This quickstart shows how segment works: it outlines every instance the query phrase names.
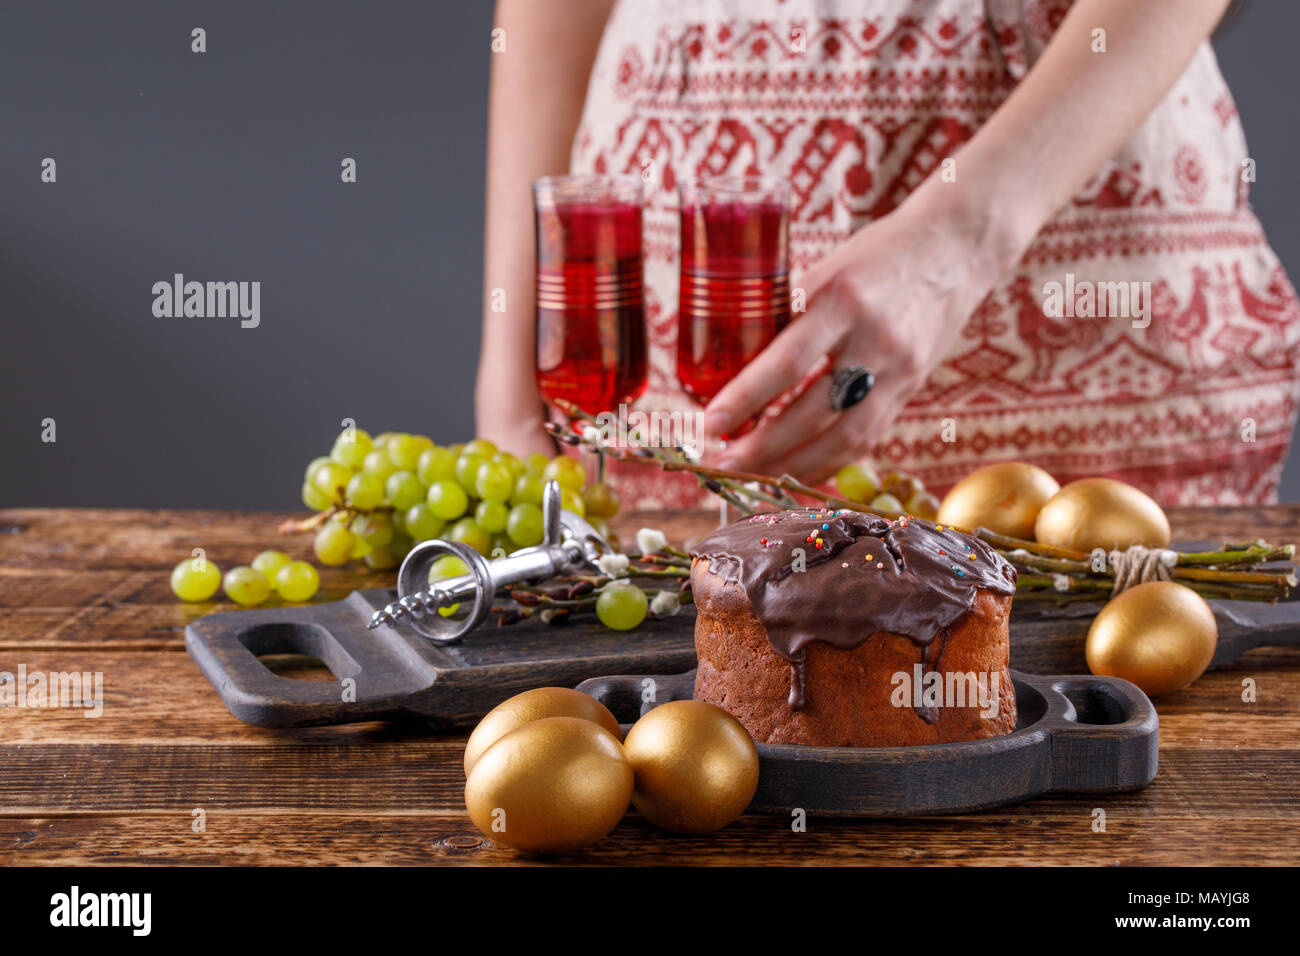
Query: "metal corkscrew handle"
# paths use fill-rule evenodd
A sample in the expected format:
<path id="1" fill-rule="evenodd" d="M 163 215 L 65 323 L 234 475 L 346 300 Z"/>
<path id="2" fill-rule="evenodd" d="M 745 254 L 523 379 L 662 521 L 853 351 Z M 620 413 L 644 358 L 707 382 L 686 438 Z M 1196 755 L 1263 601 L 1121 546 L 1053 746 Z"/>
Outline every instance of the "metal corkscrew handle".
<path id="1" fill-rule="evenodd" d="M 496 592 L 502 587 L 523 582 L 537 581 L 593 565 L 598 556 L 613 551 L 601 535 L 578 514 L 561 510 L 561 487 L 553 480 L 546 483 L 543 496 L 544 535 L 542 543 L 490 561 L 463 543 L 435 539 L 418 544 L 405 558 L 398 574 L 398 599 L 373 614 L 368 629 L 405 622 L 429 640 L 441 644 L 454 643 L 480 624 L 490 611 Z M 465 562 L 469 573 L 440 581 L 431 588 L 428 577 L 432 563 L 449 554 Z M 455 612 L 443 614 L 446 609 L 455 607 Z"/>

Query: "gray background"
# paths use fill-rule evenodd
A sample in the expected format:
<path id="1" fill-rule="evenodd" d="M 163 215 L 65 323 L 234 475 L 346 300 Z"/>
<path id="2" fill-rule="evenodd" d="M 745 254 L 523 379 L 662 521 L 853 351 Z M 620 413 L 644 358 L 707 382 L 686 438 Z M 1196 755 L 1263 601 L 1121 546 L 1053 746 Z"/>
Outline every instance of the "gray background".
<path id="1" fill-rule="evenodd" d="M 472 384 L 478 350 L 484 149 L 491 4 L 487 2 L 81 2 L 5 3 L 0 10 L 0 504 L 255 508 L 297 508 L 302 468 L 327 449 L 345 415 L 376 431 L 394 427 L 458 441 L 472 432 Z M 1300 3 L 1257 0 L 1234 14 L 1215 42 L 1259 168 L 1252 199 L 1289 273 L 1300 274 L 1296 35 L 1300 35 Z M 235 319 L 153 318 L 151 286 L 177 272 L 198 280 L 262 281 L 262 326 L 245 331 Z M 1300 499 L 1300 462 L 1287 469 L 1283 498 Z M 40 161 L 49 155 L 58 162 L 58 183 L 40 183 Z M 340 184 L 340 160 L 358 159 L 358 183 Z M 190 29 L 207 28 L 208 53 L 190 53 Z M 56 418 L 58 443 L 40 442 L 40 421 Z"/>

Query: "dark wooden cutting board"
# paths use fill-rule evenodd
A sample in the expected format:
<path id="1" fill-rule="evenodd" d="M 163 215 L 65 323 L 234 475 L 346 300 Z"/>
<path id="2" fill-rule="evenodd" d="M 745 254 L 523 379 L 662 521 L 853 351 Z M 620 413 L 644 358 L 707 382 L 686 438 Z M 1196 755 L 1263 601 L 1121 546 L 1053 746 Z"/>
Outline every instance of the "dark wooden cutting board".
<path id="1" fill-rule="evenodd" d="M 365 626 L 373 612 L 394 598 L 392 589 L 356 591 L 342 602 L 218 613 L 194 621 L 186 630 L 186 648 L 235 716 L 247 722 L 268 727 L 306 726 L 420 715 L 439 729 L 466 726 L 513 693 L 540 686 L 573 686 L 591 677 L 631 673 L 675 674 L 695 666 L 693 639 L 694 608 L 687 606 L 672 618 L 650 620 L 632 632 L 614 632 L 592 621 L 551 626 L 532 620 L 501 628 L 489 622 L 455 645 L 435 645 L 406 628 L 381 627 L 369 632 Z M 1027 674 L 1086 674 L 1083 648 L 1091 616 L 1052 616 L 1016 611 L 1011 626 L 1011 667 Z M 1212 667 L 1223 666 L 1257 645 L 1300 644 L 1300 600 L 1274 605 L 1218 602 L 1219 643 Z M 305 654 L 323 661 L 338 681 L 302 681 L 274 674 L 259 659 L 260 655 Z"/>
<path id="2" fill-rule="evenodd" d="M 487 622 L 456 645 L 436 645 L 408 628 L 386 626 L 366 630 L 371 614 L 396 598 L 394 589 L 357 590 L 340 603 L 217 613 L 198 619 L 186 628 L 186 648 L 236 718 L 270 728 L 357 722 L 412 714 L 424 717 L 437 729 L 469 725 L 510 695 L 540 686 L 572 686 L 592 676 L 627 672 L 672 673 L 694 667 L 693 614 L 648 621 L 632 632 L 614 632 L 594 622 L 549 626 L 533 619 L 503 628 Z M 338 678 L 334 681 L 305 681 L 276 675 L 259 660 L 262 655 L 303 654 L 319 659 Z"/>
<path id="3" fill-rule="evenodd" d="M 1158 718 L 1152 702 L 1135 686 L 1123 680 L 1089 675 L 1052 677 L 1011 671 L 1017 702 L 1017 723 L 1012 733 L 982 740 L 909 747 L 858 748 L 757 744 L 760 763 L 759 785 L 749 812 L 880 817 L 968 812 L 1015 803 L 1047 793 L 1121 792 L 1143 788 L 1155 777 L 1158 764 Z M 667 701 L 692 698 L 695 675 L 694 671 L 672 676 L 622 675 L 591 679 L 577 687 L 606 704 L 621 722 L 629 725 L 645 712 Z M 654 702 L 643 703 L 647 679 L 654 681 Z"/>

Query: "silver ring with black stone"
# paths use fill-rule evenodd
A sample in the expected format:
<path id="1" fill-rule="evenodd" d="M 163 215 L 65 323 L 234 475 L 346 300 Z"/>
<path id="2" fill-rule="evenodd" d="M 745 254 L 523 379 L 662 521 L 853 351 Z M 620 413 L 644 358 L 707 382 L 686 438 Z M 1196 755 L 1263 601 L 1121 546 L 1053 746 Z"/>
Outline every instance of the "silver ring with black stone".
<path id="1" fill-rule="evenodd" d="M 860 365 L 852 365 L 839 370 L 834 374 L 831 384 L 830 402 L 832 410 L 838 412 L 843 411 L 861 402 L 870 392 L 874 384 L 874 374 L 870 369 Z"/>

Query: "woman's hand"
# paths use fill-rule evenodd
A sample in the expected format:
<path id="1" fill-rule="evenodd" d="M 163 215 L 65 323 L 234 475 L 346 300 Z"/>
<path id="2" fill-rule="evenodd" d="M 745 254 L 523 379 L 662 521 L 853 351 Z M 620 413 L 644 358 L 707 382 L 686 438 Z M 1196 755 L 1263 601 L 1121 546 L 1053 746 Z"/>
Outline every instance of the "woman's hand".
<path id="1" fill-rule="evenodd" d="M 861 229 L 802 277 L 810 306 L 713 399 L 706 410 L 705 429 L 714 437 L 733 432 L 802 380 L 828 357 L 828 370 L 807 384 L 793 401 L 776 415 L 765 415 L 754 429 L 728 444 L 720 456 L 723 466 L 775 475 L 788 473 L 812 484 L 826 480 L 840 466 L 863 455 L 882 436 L 908 400 L 951 349 L 963 324 L 1017 254 L 990 239 L 1001 234 L 981 215 L 942 205 L 944 183 L 924 188 L 891 214 Z M 875 386 L 863 401 L 839 413 L 830 407 L 830 379 L 836 370 L 858 364 L 874 370 Z"/>
<path id="2" fill-rule="evenodd" d="M 522 459 L 534 452 L 539 452 L 551 458 L 558 453 L 556 443 L 545 428 L 544 413 L 539 403 L 531 414 L 521 413 L 520 406 L 511 407 L 507 404 L 498 400 L 481 398 L 477 403 L 476 428 L 476 437 L 492 441 L 497 447 Z M 525 404 L 524 409 L 530 408 Z"/>

